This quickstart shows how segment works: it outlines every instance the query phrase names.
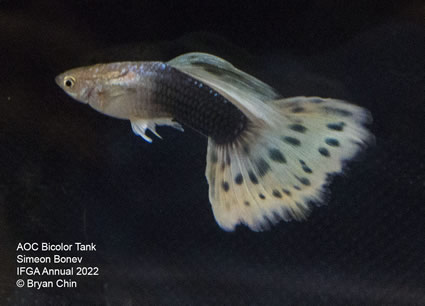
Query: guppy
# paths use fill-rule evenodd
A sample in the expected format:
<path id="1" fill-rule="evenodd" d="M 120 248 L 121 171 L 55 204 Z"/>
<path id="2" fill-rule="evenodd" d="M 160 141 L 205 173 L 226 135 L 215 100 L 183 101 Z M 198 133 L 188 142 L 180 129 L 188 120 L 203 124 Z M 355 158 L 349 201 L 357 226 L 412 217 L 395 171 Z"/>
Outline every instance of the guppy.
<path id="1" fill-rule="evenodd" d="M 167 125 L 183 131 L 182 124 L 189 127 L 208 137 L 206 176 L 209 186 L 209 198 L 216 221 L 224 230 L 233 231 L 238 224 L 244 224 L 254 231 L 260 231 L 281 220 L 304 220 L 311 210 L 311 203 L 322 204 L 330 175 L 343 172 L 343 165 L 374 140 L 373 135 L 363 126 L 371 121 L 371 114 L 365 109 L 337 99 L 304 96 L 284 98 L 274 89 L 256 78 L 236 68 L 224 59 L 205 53 L 188 53 L 166 62 L 120 62 L 76 68 L 65 72 L 56 77 L 56 82 L 65 92 L 78 101 L 88 104 L 97 111 L 116 118 L 130 120 L 133 131 L 149 142 L 153 141 L 146 134 L 147 129 L 160 138 L 155 129 L 156 125 Z"/>

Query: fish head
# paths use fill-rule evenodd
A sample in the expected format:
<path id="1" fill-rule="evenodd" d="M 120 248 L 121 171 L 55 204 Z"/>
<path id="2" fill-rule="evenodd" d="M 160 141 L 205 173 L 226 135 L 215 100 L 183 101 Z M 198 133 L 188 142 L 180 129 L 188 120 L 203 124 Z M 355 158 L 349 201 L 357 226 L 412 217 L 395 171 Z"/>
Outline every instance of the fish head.
<path id="1" fill-rule="evenodd" d="M 85 104 L 89 103 L 90 96 L 93 91 L 98 85 L 98 81 L 95 75 L 93 75 L 91 67 L 81 67 L 72 69 L 58 75 L 55 79 L 56 84 L 60 87 L 70 96 L 76 100 Z"/>
<path id="2" fill-rule="evenodd" d="M 131 103 L 135 101 L 136 91 L 132 85 L 138 82 L 138 75 L 128 67 L 132 65 L 124 62 L 119 63 L 99 64 L 96 65 L 71 69 L 59 75 L 55 78 L 55 82 L 70 96 L 81 103 L 88 104 L 96 110 L 103 113 L 114 117 L 127 119 L 131 114 L 130 110 L 135 109 Z"/>

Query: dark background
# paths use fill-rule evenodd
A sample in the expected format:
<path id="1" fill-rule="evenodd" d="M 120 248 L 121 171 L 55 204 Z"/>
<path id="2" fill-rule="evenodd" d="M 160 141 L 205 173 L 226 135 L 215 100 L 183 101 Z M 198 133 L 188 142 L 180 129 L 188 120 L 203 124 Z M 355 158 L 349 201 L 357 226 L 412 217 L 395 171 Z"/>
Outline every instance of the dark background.
<path id="1" fill-rule="evenodd" d="M 308 1 L 250 2 L 92 1 L 16 1 L 0 1 L 0 305 L 60 304 L 141 305 L 159 304 L 358 305 L 425 305 L 425 148 L 424 141 L 425 5 L 420 1 Z M 66 96 L 54 83 L 54 76 L 73 67 L 116 60 L 167 60 L 188 51 L 205 51 L 221 56 L 277 88 L 284 96 L 313 95 L 346 99 L 368 108 L 373 114 L 374 122 L 371 128 L 378 142 L 362 158 L 351 163 L 346 175 L 336 177 L 330 188 L 328 205 L 315 209 L 307 222 L 281 223 L 268 232 L 254 233 L 241 226 L 233 233 L 223 232 L 215 222 L 208 199 L 208 187 L 204 176 L 207 140 L 188 129 L 183 133 L 167 128 L 158 129 L 163 138 L 148 144 L 132 133 L 129 122 L 108 118 Z M 98 251 L 84 257 L 87 264 L 100 266 L 101 277 L 78 278 L 78 289 L 16 289 L 16 251 L 17 242 L 96 242 Z"/>

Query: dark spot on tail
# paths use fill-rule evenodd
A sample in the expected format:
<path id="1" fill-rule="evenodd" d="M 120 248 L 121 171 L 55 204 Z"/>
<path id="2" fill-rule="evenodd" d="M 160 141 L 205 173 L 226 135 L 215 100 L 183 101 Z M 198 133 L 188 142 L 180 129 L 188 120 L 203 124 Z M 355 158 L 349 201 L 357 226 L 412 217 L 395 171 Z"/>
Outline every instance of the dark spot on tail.
<path id="1" fill-rule="evenodd" d="M 237 176 L 236 174 L 235 181 L 235 183 L 239 185 L 241 185 L 243 182 L 243 177 L 240 172 Z"/>
<path id="2" fill-rule="evenodd" d="M 258 180 L 256 176 L 251 169 L 248 173 L 250 179 L 253 184 L 258 184 Z"/>
<path id="3" fill-rule="evenodd" d="M 272 195 L 277 198 L 282 198 L 282 194 L 277 190 L 275 190 L 277 189 L 273 190 Z"/>
<path id="4" fill-rule="evenodd" d="M 262 158 L 260 158 L 257 162 L 256 164 L 258 171 L 259 176 L 262 177 L 266 175 L 267 173 L 271 169 L 269 164 Z"/>
<path id="5" fill-rule="evenodd" d="M 222 187 L 225 192 L 227 192 L 229 190 L 229 186 L 228 182 L 224 181 L 222 183 Z"/>
<path id="6" fill-rule="evenodd" d="M 313 172 L 312 169 L 305 165 L 303 165 L 302 168 L 305 173 L 311 174 Z"/>
<path id="7" fill-rule="evenodd" d="M 250 206 L 250 202 L 249 201 L 245 201 L 244 203 L 246 206 Z"/>
<path id="8" fill-rule="evenodd" d="M 261 193 L 260 192 L 259 197 L 264 200 L 265 198 L 265 196 Z"/>
<path id="9" fill-rule="evenodd" d="M 286 160 L 283 154 L 277 149 L 269 149 L 269 155 L 272 160 L 276 162 L 282 163 L 286 163 Z"/>
<path id="10" fill-rule="evenodd" d="M 287 196 L 291 196 L 291 192 L 288 190 L 283 188 L 282 190 Z"/>
<path id="11" fill-rule="evenodd" d="M 306 132 L 307 128 L 304 126 L 300 124 L 292 124 L 288 126 L 289 128 L 290 129 L 297 132 L 304 133 Z"/>
<path id="12" fill-rule="evenodd" d="M 250 153 L 250 149 L 249 145 L 245 144 L 244 146 L 243 144 L 243 149 L 244 153 L 249 154 Z"/>
<path id="13" fill-rule="evenodd" d="M 299 146 L 301 144 L 300 140 L 299 140 L 296 138 L 287 136 L 283 136 L 285 137 L 282 137 L 282 140 L 287 143 L 294 146 Z"/>
<path id="14" fill-rule="evenodd" d="M 318 150 L 321 155 L 327 157 L 331 156 L 330 155 L 329 151 L 327 151 L 329 150 L 323 147 L 320 147 Z"/>
<path id="15" fill-rule="evenodd" d="M 292 109 L 293 114 L 294 113 L 298 113 L 303 112 L 306 110 L 302 107 L 299 106 L 295 107 Z"/>
<path id="16" fill-rule="evenodd" d="M 299 160 L 301 165 L 304 172 L 311 174 L 312 172 L 311 168 L 308 167 L 304 161 L 305 160 Z"/>
<path id="17" fill-rule="evenodd" d="M 301 188 L 299 186 L 295 185 L 292 187 L 297 190 L 301 190 Z"/>
<path id="18" fill-rule="evenodd" d="M 337 139 L 333 138 L 326 138 L 325 141 L 326 144 L 330 146 L 337 147 L 339 146 L 339 141 Z"/>
<path id="19" fill-rule="evenodd" d="M 311 185 L 311 183 L 309 179 L 304 177 L 301 177 L 301 178 L 297 176 L 296 175 L 296 179 L 300 181 L 303 185 L 307 186 Z"/>
<path id="20" fill-rule="evenodd" d="M 338 123 L 331 123 L 327 124 L 327 128 L 331 130 L 338 131 L 342 131 L 345 124 L 344 122 L 340 122 Z"/>

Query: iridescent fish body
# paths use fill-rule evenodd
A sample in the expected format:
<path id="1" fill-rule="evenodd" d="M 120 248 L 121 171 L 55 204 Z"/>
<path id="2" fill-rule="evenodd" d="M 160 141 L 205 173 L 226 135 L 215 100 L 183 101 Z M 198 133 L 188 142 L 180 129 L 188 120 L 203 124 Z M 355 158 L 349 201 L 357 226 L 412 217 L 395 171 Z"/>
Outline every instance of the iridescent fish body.
<path id="1" fill-rule="evenodd" d="M 231 231 L 239 224 L 244 224 L 256 231 L 268 228 L 270 223 L 275 223 L 282 219 L 286 221 L 293 219 L 302 220 L 309 214 L 311 202 L 321 204 L 330 174 L 342 172 L 344 162 L 352 158 L 369 143 L 373 142 L 374 138 L 363 125 L 372 121 L 368 110 L 340 100 L 311 97 L 282 98 L 277 91 L 254 77 L 239 70 L 223 59 L 204 53 L 188 53 L 167 62 L 119 62 L 72 69 L 56 77 L 57 84 L 76 100 L 88 104 L 100 112 L 113 117 L 130 120 L 133 131 L 149 142 L 153 141 L 145 133 L 147 128 L 159 137 L 155 130 L 155 125 L 168 125 L 183 131 L 181 124 L 190 127 L 208 137 L 208 146 L 206 175 L 209 185 L 209 197 L 216 220 L 223 229 Z"/>

